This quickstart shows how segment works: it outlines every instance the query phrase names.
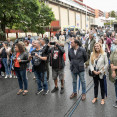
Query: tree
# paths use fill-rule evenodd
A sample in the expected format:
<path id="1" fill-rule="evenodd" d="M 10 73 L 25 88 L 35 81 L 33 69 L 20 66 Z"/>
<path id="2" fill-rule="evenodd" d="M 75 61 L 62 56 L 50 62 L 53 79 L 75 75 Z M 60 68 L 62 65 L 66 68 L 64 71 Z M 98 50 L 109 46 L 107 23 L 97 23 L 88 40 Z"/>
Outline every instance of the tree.
<path id="1" fill-rule="evenodd" d="M 109 14 L 110 17 L 115 17 L 115 11 L 111 11 Z"/>
<path id="2" fill-rule="evenodd" d="M 51 8 L 50 8 L 42 2 L 41 4 L 40 2 L 40 11 L 37 18 L 34 20 L 32 20 L 31 24 L 28 24 L 31 26 L 30 29 L 31 30 L 34 32 L 41 33 L 43 34 L 45 31 L 46 26 L 49 26 L 51 21 L 55 20 L 54 15 L 54 13 L 53 13 Z M 34 24 L 34 25 L 30 25 L 32 24 Z"/>
<path id="3" fill-rule="evenodd" d="M 41 3 L 37 0 L 0 0 L 0 29 L 1 27 L 0 36 L 1 40 L 5 40 L 6 36 L 5 38 L 6 33 L 5 32 L 5 28 L 7 27 L 11 29 L 19 29 L 25 31 L 23 32 L 31 31 L 36 32 L 38 33 L 43 31 L 44 33 L 44 27 L 41 26 L 47 26 L 53 19 L 54 21 L 54 15 L 51 9 L 43 3 Z M 46 10 L 47 12 L 47 13 L 45 12 Z M 47 11 L 48 10 L 50 11 Z"/>

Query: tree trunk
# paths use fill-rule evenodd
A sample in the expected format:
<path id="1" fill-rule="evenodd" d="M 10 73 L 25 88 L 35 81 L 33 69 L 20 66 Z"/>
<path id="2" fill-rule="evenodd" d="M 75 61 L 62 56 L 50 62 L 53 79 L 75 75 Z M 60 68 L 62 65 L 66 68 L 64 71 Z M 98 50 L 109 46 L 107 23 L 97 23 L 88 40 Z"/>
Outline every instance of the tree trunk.
<path id="1" fill-rule="evenodd" d="M 6 36 L 5 27 L 5 23 L 3 22 L 1 22 L 1 30 L 2 32 L 0 34 L 0 40 L 5 41 L 6 40 Z"/>

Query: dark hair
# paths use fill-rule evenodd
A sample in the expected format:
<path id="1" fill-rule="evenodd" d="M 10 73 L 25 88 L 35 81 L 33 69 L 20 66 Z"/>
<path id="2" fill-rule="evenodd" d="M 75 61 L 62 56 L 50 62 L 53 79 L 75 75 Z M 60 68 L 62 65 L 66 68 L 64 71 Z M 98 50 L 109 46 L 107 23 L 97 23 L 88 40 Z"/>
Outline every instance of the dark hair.
<path id="1" fill-rule="evenodd" d="M 25 52 L 24 48 L 21 44 L 17 43 L 16 45 L 18 48 L 20 53 L 21 53 Z"/>
<path id="2" fill-rule="evenodd" d="M 80 42 L 78 40 L 74 39 L 74 43 L 78 45 L 79 46 L 80 46 Z"/>
<path id="3" fill-rule="evenodd" d="M 27 40 L 25 40 L 24 43 L 27 42 L 28 45 L 29 43 L 29 41 Z"/>

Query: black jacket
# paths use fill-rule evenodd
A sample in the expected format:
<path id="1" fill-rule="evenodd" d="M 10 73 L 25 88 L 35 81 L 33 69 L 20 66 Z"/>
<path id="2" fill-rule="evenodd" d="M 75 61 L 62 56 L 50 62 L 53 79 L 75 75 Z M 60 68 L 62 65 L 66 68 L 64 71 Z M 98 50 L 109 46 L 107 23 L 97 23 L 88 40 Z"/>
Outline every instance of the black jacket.
<path id="1" fill-rule="evenodd" d="M 70 68 L 73 73 L 77 73 L 85 71 L 84 70 L 84 64 L 87 60 L 87 55 L 85 49 L 84 49 L 81 47 L 79 47 L 75 56 L 74 51 L 74 49 L 72 48 L 69 50 L 68 55 L 70 62 Z"/>
<path id="2" fill-rule="evenodd" d="M 28 57 L 28 53 L 27 52 L 23 52 L 23 53 L 19 55 L 19 57 L 21 60 L 20 64 L 19 62 L 20 65 L 20 69 L 23 70 L 27 68 L 27 63 L 29 62 Z M 16 53 L 14 53 L 13 56 L 13 62 L 16 58 Z"/>
<path id="3" fill-rule="evenodd" d="M 58 53 L 59 63 L 58 68 L 54 67 L 56 66 L 54 65 L 58 63 L 54 63 L 53 59 L 54 53 L 54 51 L 55 47 L 54 47 L 48 50 L 50 51 L 48 51 L 50 54 L 50 67 L 51 65 L 53 69 L 60 69 L 64 68 L 65 64 L 63 57 L 63 55 L 65 52 L 65 51 L 61 46 L 57 45 L 55 46 L 57 47 L 59 52 Z"/>

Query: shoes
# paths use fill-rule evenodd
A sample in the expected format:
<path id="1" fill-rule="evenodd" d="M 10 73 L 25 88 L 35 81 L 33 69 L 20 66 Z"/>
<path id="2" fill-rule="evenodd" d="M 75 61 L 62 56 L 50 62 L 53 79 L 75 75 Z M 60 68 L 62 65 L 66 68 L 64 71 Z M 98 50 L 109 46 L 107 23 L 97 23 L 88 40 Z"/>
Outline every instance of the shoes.
<path id="1" fill-rule="evenodd" d="M 117 108 L 117 102 L 116 100 L 114 105 L 113 103 L 113 107 Z"/>
<path id="2" fill-rule="evenodd" d="M 38 91 L 37 90 L 36 95 L 39 95 L 43 90 L 44 89 Z"/>
<path id="3" fill-rule="evenodd" d="M 64 92 L 64 88 L 61 88 L 60 94 L 63 94 Z"/>
<path id="4" fill-rule="evenodd" d="M 9 75 L 9 78 L 12 78 L 12 75 Z"/>
<path id="5" fill-rule="evenodd" d="M 77 93 L 72 93 L 70 97 L 70 99 L 74 99 L 72 98 L 77 97 Z"/>
<path id="6" fill-rule="evenodd" d="M 8 77 L 8 75 L 6 75 L 5 78 L 6 80 Z"/>
<path id="7" fill-rule="evenodd" d="M 23 95 L 24 96 L 28 94 L 28 90 L 27 92 L 23 92 L 22 96 Z"/>
<path id="8" fill-rule="evenodd" d="M 104 105 L 105 103 L 104 99 L 101 100 L 101 105 Z"/>
<path id="9" fill-rule="evenodd" d="M 36 80 L 36 77 L 34 75 L 33 80 Z"/>
<path id="10" fill-rule="evenodd" d="M 43 95 L 47 95 L 49 91 L 50 90 L 44 90 L 43 93 Z"/>
<path id="11" fill-rule="evenodd" d="M 17 93 L 17 95 L 21 95 L 19 94 L 23 93 L 23 90 L 19 90 Z"/>
<path id="12" fill-rule="evenodd" d="M 1 71 L 1 76 L 4 77 L 6 75 L 2 72 Z"/>
<path id="13" fill-rule="evenodd" d="M 86 98 L 86 94 L 82 94 L 82 100 L 83 102 Z"/>
<path id="14" fill-rule="evenodd" d="M 97 103 L 97 98 L 94 98 L 92 101 L 93 105 L 96 101 Z"/>
<path id="15" fill-rule="evenodd" d="M 50 92 L 53 93 L 59 90 L 59 89 L 60 88 L 56 87 Z"/>

